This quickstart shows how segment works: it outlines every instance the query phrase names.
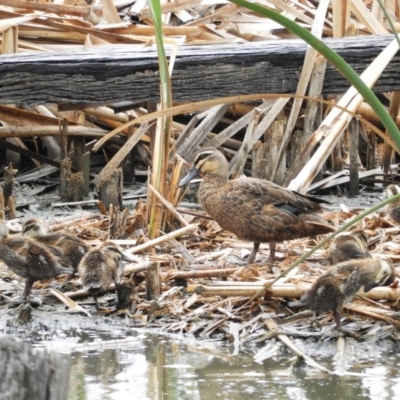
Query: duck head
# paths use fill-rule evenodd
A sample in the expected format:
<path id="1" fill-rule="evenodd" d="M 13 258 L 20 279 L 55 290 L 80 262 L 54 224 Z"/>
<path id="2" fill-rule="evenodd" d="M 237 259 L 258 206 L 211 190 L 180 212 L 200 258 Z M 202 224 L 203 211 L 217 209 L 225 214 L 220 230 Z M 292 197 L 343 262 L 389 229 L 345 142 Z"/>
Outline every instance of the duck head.
<path id="1" fill-rule="evenodd" d="M 226 159 L 223 154 L 219 151 L 210 147 L 209 149 L 204 149 L 197 154 L 188 173 L 180 182 L 178 186 L 181 187 L 189 183 L 193 179 L 200 175 L 203 176 L 208 174 L 226 176 L 228 175 L 228 163 Z"/>

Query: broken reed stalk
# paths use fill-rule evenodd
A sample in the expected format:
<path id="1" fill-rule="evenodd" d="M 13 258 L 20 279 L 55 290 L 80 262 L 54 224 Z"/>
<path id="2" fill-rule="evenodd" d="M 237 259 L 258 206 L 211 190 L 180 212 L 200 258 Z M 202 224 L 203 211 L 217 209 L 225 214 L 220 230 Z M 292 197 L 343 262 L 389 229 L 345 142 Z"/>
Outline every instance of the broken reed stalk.
<path id="1" fill-rule="evenodd" d="M 13 191 L 14 177 L 18 170 L 13 168 L 12 162 L 9 166 L 4 168 L 4 181 L 2 191 L 2 208 L 3 220 L 4 218 L 4 213 L 8 214 L 7 215 L 8 219 L 16 219 L 16 205 L 15 198 L 13 195 Z"/>
<path id="2" fill-rule="evenodd" d="M 151 179 L 152 185 L 164 198 L 168 198 L 167 175 L 170 151 L 174 151 L 170 147 L 172 120 L 171 116 L 159 117 L 157 122 L 154 147 L 153 148 L 153 157 L 152 161 L 153 165 Z M 162 110 L 172 106 L 172 90 L 170 73 L 173 73 L 169 69 L 164 46 L 163 29 L 160 0 L 150 0 L 149 5 L 153 18 L 156 31 L 156 37 L 160 79 L 160 109 Z M 152 196 L 150 201 L 148 201 L 149 207 L 149 234 L 151 238 L 159 237 L 160 229 L 165 230 L 164 225 L 165 224 L 164 217 L 166 213 L 164 210 L 160 210 L 157 206 L 158 200 Z"/>
<path id="3" fill-rule="evenodd" d="M 280 141 L 278 150 L 275 156 L 276 161 L 270 164 L 274 166 L 271 171 L 272 181 L 281 184 L 283 183 L 283 174 L 279 177 L 277 182 L 274 180 L 278 169 L 286 165 L 283 158 L 286 152 L 286 150 L 300 112 L 303 101 L 297 97 L 293 102 L 288 120 Z M 308 46 L 305 56 L 299 79 L 299 82 L 296 91 L 296 95 L 305 95 L 308 86 L 310 88 L 313 83 L 311 80 L 318 80 L 319 78 L 312 74 L 317 58 L 319 54 L 317 50 Z M 313 22 L 311 33 L 320 40 L 322 37 L 324 24 L 326 15 L 330 1 L 328 0 L 319 2 L 318 9 Z"/>
<path id="4" fill-rule="evenodd" d="M 165 199 L 150 183 L 148 187 L 153 193 L 170 212 L 176 217 L 183 226 L 188 226 L 189 224 L 176 210 L 172 205 L 172 204 Z"/>
<path id="5" fill-rule="evenodd" d="M 219 277 L 223 277 L 230 276 L 239 270 L 241 268 L 227 268 L 225 269 L 212 269 L 208 270 L 190 271 L 179 271 L 170 273 L 165 275 L 164 279 L 168 280 L 179 279 L 193 279 L 204 278 Z"/>
<path id="6" fill-rule="evenodd" d="M 193 232 L 194 230 L 198 228 L 198 224 L 191 224 L 189 225 L 169 233 L 168 234 L 149 241 L 141 245 L 136 246 L 129 249 L 127 251 L 133 254 L 135 254 L 148 249 L 155 246 L 163 243 L 169 241 L 171 237 L 176 238 L 180 237 Z"/>
<path id="7" fill-rule="evenodd" d="M 398 328 L 400 328 L 400 321 L 398 321 L 397 316 L 393 315 L 394 314 L 395 313 L 391 313 L 392 315 L 386 315 L 381 313 L 376 309 L 368 309 L 368 307 L 365 307 L 353 305 L 347 305 L 349 306 L 344 306 L 344 308 L 352 311 L 361 315 L 374 319 L 374 320 L 383 321 L 387 323 L 397 327 Z"/>
<path id="8" fill-rule="evenodd" d="M 245 285 L 214 285 L 210 286 L 204 285 L 189 285 L 187 289 L 188 293 L 193 292 L 203 296 L 240 297 L 251 297 L 251 300 L 262 297 L 265 286 Z M 278 285 L 274 284 L 268 288 L 268 296 L 276 298 L 299 298 L 311 288 L 311 284 L 284 284 Z M 359 294 L 364 297 L 371 300 L 378 301 L 384 300 L 389 301 L 398 301 L 400 298 L 400 290 L 384 287 L 377 287 L 366 293 L 360 290 Z M 272 280 L 266 284 L 271 284 Z"/>

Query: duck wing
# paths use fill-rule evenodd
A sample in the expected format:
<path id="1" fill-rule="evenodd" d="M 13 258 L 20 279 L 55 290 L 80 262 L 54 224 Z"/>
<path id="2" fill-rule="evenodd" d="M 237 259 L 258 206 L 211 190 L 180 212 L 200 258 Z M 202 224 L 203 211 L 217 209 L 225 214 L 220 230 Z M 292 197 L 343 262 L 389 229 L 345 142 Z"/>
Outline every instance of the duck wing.
<path id="1" fill-rule="evenodd" d="M 235 202 L 242 199 L 256 207 L 271 205 L 283 212 L 288 212 L 294 215 L 299 215 L 302 213 L 308 213 L 322 210 L 320 204 L 325 201 L 312 198 L 295 192 L 268 181 L 255 178 L 242 178 L 230 181 L 224 186 L 226 195 L 226 201 Z"/>
<path id="2" fill-rule="evenodd" d="M 268 181 L 252 178 L 245 178 L 227 182 L 219 191 L 219 205 L 213 217 L 222 227 L 235 233 L 238 237 L 253 241 L 288 240 L 296 238 L 332 232 L 336 230 L 319 214 L 322 210 L 320 204 L 305 196 L 300 195 Z"/>

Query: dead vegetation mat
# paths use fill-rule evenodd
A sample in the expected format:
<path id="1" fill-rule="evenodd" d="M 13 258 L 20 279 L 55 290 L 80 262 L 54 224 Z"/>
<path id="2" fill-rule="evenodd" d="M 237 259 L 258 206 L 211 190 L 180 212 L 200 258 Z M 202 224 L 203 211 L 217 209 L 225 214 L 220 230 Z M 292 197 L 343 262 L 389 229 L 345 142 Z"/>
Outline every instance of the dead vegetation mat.
<path id="1" fill-rule="evenodd" d="M 294 240 L 277 245 L 277 261 L 273 266 L 262 264 L 268 254 L 267 245 L 262 244 L 256 264 L 246 266 L 246 258 L 253 244 L 237 240 L 231 233 L 222 230 L 215 222 L 206 218 L 190 217 L 188 225 L 150 241 L 140 227 L 140 221 L 143 216 L 144 206 L 140 201 L 134 212 L 119 213 L 118 220 L 120 228 L 114 241 L 136 256 L 138 262 L 126 264 L 123 284 L 132 289 L 124 306 L 116 307 L 115 287 L 111 286 L 108 294 L 100 299 L 103 309 L 99 314 L 114 315 L 129 318 L 136 327 L 160 328 L 165 332 L 190 334 L 201 338 L 228 339 L 234 343 L 261 342 L 273 337 L 336 337 L 343 334 L 359 339 L 398 338 L 400 289 L 396 287 L 378 287 L 367 293 L 361 293 L 344 308 L 344 332 L 339 333 L 334 328 L 334 321 L 331 313 L 322 314 L 315 319 L 310 310 L 296 313 L 287 306 L 288 301 L 302 296 L 312 283 L 326 268 L 326 249 L 317 250 L 313 256 L 273 284 L 265 293 L 262 289 L 316 244 L 319 238 Z M 389 259 L 396 265 L 400 259 L 400 229 L 392 224 L 383 214 L 375 213 L 362 221 L 362 227 L 369 235 L 369 246 L 373 257 Z M 94 245 L 108 238 L 110 230 L 110 220 L 108 216 L 94 213 L 86 213 L 79 217 L 72 217 L 52 221 L 49 225 L 51 231 L 63 229 L 84 239 Z M 80 279 L 75 279 L 64 294 L 53 288 L 54 282 L 35 282 L 33 294 L 48 297 L 53 295 L 66 304 L 71 312 L 95 314 L 94 304 L 80 286 Z M 23 283 L 3 264 L 0 274 L 1 308 L 10 307 L 9 297 L 22 290 Z M 154 299 L 149 299 L 146 290 L 146 269 L 155 263 L 159 264 L 161 280 L 161 295 Z M 343 205 L 343 210 L 326 213 L 326 217 L 339 226 L 362 211 L 358 209 L 348 210 Z"/>

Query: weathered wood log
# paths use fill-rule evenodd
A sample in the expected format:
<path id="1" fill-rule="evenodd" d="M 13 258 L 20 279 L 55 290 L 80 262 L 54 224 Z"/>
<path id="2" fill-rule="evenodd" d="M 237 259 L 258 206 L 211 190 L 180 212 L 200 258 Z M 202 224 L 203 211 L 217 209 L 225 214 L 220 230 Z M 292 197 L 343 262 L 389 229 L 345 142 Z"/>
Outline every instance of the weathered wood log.
<path id="1" fill-rule="evenodd" d="M 86 102 L 94 104 L 132 100 L 159 102 L 159 81 L 157 52 L 155 47 L 137 49 L 128 45 L 127 49 L 87 50 L 80 52 L 1 55 L 0 74 L 2 88 L 0 95 L 0 103 L 7 104 L 11 103 Z M 277 93 L 295 93 L 306 50 L 306 44 L 298 40 L 281 40 L 250 43 L 181 47 L 176 59 L 172 79 L 172 88 L 175 100 L 184 101 L 192 101 L 232 95 L 270 92 Z M 392 34 L 380 36 L 363 36 L 323 40 L 336 51 L 359 73 L 386 47 L 393 38 Z M 380 92 L 400 90 L 400 55 L 397 55 L 385 70 L 373 89 Z M 349 84 L 332 66 L 328 65 L 324 82 L 323 94 L 341 94 L 348 88 Z M 259 79 L 264 76 L 269 79 Z"/>
<path id="2" fill-rule="evenodd" d="M 159 265 L 158 263 L 153 263 L 153 264 L 149 266 L 146 270 L 146 296 L 147 300 L 152 300 L 158 297 L 161 293 L 161 285 Z"/>
<path id="3" fill-rule="evenodd" d="M 101 180 L 99 187 L 101 191 L 100 198 L 104 204 L 106 208 L 109 208 L 110 204 L 112 204 L 116 207 L 122 208 L 122 197 L 123 179 L 122 168 L 117 168 L 110 173 L 107 177 Z"/>
<path id="4" fill-rule="evenodd" d="M 68 179 L 67 180 L 67 201 L 74 202 L 83 200 L 83 195 L 84 181 L 83 174 L 82 172 L 78 172 L 76 173 L 71 173 Z"/>
<path id="5" fill-rule="evenodd" d="M 72 163 L 71 159 L 67 157 L 63 159 L 61 163 L 60 174 L 60 179 L 59 194 L 61 201 L 69 201 L 68 192 L 68 180 L 70 179 L 71 173 L 71 169 Z"/>
<path id="6" fill-rule="evenodd" d="M 19 342 L 9 336 L 5 336 L 0 338 L 0 374 L 0 397 L 3 399 L 36 400 L 62 400 L 67 399 L 70 368 L 70 359 L 68 355 L 51 352 L 40 349 L 34 349 L 29 343 Z"/>

